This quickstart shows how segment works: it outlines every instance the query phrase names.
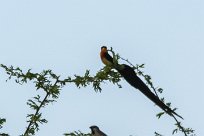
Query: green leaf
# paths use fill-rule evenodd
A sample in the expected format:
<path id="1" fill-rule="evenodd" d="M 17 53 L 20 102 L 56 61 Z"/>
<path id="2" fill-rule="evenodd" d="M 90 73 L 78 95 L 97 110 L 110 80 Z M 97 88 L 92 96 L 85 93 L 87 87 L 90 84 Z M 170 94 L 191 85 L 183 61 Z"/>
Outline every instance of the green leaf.
<path id="1" fill-rule="evenodd" d="M 158 117 L 158 119 L 163 115 L 164 115 L 165 112 L 161 112 L 157 114 L 156 117 Z"/>

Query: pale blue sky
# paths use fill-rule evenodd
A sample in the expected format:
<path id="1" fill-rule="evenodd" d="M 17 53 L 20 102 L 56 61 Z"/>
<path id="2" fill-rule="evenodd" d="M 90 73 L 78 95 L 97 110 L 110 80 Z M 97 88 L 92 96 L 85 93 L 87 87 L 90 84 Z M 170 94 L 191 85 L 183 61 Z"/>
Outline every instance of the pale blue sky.
<path id="1" fill-rule="evenodd" d="M 177 112 L 185 118 L 183 122 L 185 126 L 194 128 L 198 136 L 204 135 L 204 111 L 203 107 L 204 101 L 203 83 L 204 55 L 204 2 L 200 0 L 144 0 L 140 1 L 130 0 L 105 0 L 101 1 L 93 0 L 60 0 L 56 1 L 52 0 L 17 0 L 2 0 L 0 3 L 0 44 L 1 58 L 0 63 L 11 65 L 18 66 L 26 70 L 30 68 L 35 72 L 40 72 L 44 69 L 51 69 L 56 73 L 65 77 L 77 74 L 82 75 L 86 69 L 91 69 L 91 74 L 95 74 L 103 65 L 100 60 L 99 55 L 101 45 L 105 45 L 109 47 L 113 47 L 115 51 L 135 64 L 146 63 L 145 72 L 151 75 L 156 86 L 164 88 L 163 96 L 168 100 L 172 102 L 173 106 L 179 108 Z M 167 136 L 171 135 L 174 125 L 174 120 L 167 115 L 159 120 L 154 116 L 161 110 L 139 92 L 124 81 L 122 81 L 123 88 L 119 89 L 115 86 L 107 82 L 102 87 L 102 93 L 95 93 L 92 87 L 78 89 L 73 85 L 67 85 L 61 92 L 58 102 L 43 109 L 44 117 L 48 119 L 48 124 L 40 126 L 40 131 L 35 135 L 40 136 L 53 135 L 51 136 L 58 136 L 68 131 L 80 130 L 83 132 L 89 132 L 89 126 L 93 125 L 97 125 L 110 136 L 124 136 L 131 134 L 138 136 L 152 136 L 155 130 Z M 10 133 L 12 136 L 16 136 L 23 133 L 27 124 L 26 121 L 26 114 L 32 113 L 26 104 L 27 100 L 39 93 L 35 91 L 33 84 L 27 84 L 22 86 L 18 85 L 13 81 L 5 82 L 7 78 L 4 71 L 0 70 L 1 73 L 0 84 L 1 82 L 0 117 L 5 117 L 7 120 L 3 130 Z"/>

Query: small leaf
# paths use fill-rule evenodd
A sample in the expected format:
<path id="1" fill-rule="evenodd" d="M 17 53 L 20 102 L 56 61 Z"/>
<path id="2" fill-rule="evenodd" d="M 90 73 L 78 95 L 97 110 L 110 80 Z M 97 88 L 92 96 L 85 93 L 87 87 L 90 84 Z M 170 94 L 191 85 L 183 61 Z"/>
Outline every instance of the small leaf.
<path id="1" fill-rule="evenodd" d="M 158 119 L 166 112 L 161 112 L 157 114 L 156 117 L 158 117 Z"/>

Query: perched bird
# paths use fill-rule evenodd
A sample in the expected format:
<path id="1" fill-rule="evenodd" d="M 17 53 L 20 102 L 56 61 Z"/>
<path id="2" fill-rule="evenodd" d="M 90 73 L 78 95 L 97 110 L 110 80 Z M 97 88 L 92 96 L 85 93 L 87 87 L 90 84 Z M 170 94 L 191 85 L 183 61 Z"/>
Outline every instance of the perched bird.
<path id="1" fill-rule="evenodd" d="M 90 127 L 92 136 L 108 136 L 100 130 L 98 126 L 92 126 Z"/>
<path id="2" fill-rule="evenodd" d="M 103 63 L 108 66 L 112 66 L 113 64 L 113 59 L 108 53 L 107 47 L 106 46 L 102 46 L 101 49 L 100 56 Z"/>
<path id="3" fill-rule="evenodd" d="M 138 89 L 147 97 L 157 105 L 164 111 L 170 115 L 171 116 L 175 115 L 183 119 L 182 117 L 175 112 L 169 107 L 166 105 L 153 93 L 152 92 L 142 80 L 138 77 L 133 68 L 125 64 L 114 64 L 113 59 L 108 53 L 107 47 L 106 46 L 102 46 L 101 49 L 100 56 L 103 63 L 108 66 L 111 66 L 117 70 L 121 75 L 129 84 L 137 89 Z"/>

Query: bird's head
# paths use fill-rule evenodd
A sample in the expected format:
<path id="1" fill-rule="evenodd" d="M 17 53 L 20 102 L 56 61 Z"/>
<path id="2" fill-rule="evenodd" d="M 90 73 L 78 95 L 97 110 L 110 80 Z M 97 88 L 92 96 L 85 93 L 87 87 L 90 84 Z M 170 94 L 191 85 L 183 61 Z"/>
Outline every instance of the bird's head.
<path id="1" fill-rule="evenodd" d="M 107 47 L 106 46 L 102 46 L 101 48 L 101 52 L 107 52 Z"/>
<path id="2" fill-rule="evenodd" d="M 99 132 L 99 127 L 97 126 L 90 126 L 91 132 L 93 134 L 95 134 L 98 130 Z"/>

